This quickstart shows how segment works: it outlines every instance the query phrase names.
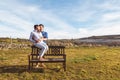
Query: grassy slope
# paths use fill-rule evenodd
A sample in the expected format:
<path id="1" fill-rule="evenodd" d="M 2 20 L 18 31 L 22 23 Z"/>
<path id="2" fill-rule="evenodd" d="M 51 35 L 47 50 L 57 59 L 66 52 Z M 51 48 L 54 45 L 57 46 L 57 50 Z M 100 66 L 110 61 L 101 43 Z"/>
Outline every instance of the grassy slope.
<path id="1" fill-rule="evenodd" d="M 86 47 L 81 47 L 79 48 L 68 48 L 66 49 L 67 59 L 67 70 L 65 73 L 61 67 L 63 65 L 59 64 L 53 63 L 46 64 L 48 68 L 49 69 L 35 69 L 31 71 L 28 71 L 27 69 L 28 59 L 27 61 L 27 56 L 30 52 L 30 48 L 29 50 L 0 50 L 0 80 L 120 80 L 120 47 L 116 47 L 112 48 L 108 47 L 90 47 L 92 48 Z"/>

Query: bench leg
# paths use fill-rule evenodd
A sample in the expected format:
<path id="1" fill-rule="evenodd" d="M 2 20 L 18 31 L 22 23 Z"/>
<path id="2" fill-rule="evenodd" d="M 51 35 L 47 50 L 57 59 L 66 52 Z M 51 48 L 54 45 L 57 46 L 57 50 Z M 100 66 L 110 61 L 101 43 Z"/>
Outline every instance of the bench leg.
<path id="1" fill-rule="evenodd" d="M 33 61 L 32 63 L 32 69 L 33 67 Z"/>
<path id="2" fill-rule="evenodd" d="M 28 55 L 28 69 L 29 71 L 31 66 L 30 63 L 31 65 L 30 60 L 30 55 Z"/>
<path id="3" fill-rule="evenodd" d="M 65 72 L 66 70 L 66 62 L 63 62 L 63 66 Z"/>
<path id="4" fill-rule="evenodd" d="M 65 61 L 65 65 L 64 68 L 66 72 L 66 63 Z"/>
<path id="5" fill-rule="evenodd" d="M 30 70 L 30 61 L 28 65 L 28 70 Z"/>
<path id="6" fill-rule="evenodd" d="M 30 69 L 33 68 L 33 63 L 31 62 L 29 62 L 28 66 L 28 70 L 32 70 Z"/>

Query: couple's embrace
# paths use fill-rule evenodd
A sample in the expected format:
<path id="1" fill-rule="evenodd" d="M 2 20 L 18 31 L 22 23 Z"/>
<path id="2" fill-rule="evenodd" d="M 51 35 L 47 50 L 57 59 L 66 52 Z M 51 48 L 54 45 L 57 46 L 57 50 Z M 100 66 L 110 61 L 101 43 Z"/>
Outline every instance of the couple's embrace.
<path id="1" fill-rule="evenodd" d="M 46 53 L 48 49 L 48 45 L 46 43 L 47 38 L 48 40 L 48 36 L 47 32 L 43 31 L 44 27 L 44 25 L 42 24 L 38 25 L 34 25 L 34 29 L 31 33 L 29 39 L 35 46 L 41 49 L 39 53 L 38 59 L 41 60 L 47 60 L 43 58 L 43 57 L 45 53 L 45 51 Z M 42 65 L 44 65 L 43 63 Z"/>

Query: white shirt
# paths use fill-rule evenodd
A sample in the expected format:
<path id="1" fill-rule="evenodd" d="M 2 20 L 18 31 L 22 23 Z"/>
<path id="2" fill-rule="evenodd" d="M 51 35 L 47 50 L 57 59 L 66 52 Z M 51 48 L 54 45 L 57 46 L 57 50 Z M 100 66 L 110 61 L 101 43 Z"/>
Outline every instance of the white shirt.
<path id="1" fill-rule="evenodd" d="M 34 32 L 33 34 L 34 40 L 38 40 L 42 38 L 43 37 L 41 32 Z"/>
<path id="2" fill-rule="evenodd" d="M 34 40 L 37 40 L 43 37 L 41 32 L 37 32 L 35 29 L 33 32 L 31 32 L 29 39 L 31 42 L 35 43 L 36 41 Z M 42 40 L 41 42 L 43 42 Z M 33 40 L 33 38 L 34 38 L 34 39 Z"/>
<path id="3" fill-rule="evenodd" d="M 36 31 L 37 30 L 33 30 L 30 34 L 29 40 L 34 43 L 35 43 L 35 40 L 33 40 L 34 31 L 35 33 Z"/>

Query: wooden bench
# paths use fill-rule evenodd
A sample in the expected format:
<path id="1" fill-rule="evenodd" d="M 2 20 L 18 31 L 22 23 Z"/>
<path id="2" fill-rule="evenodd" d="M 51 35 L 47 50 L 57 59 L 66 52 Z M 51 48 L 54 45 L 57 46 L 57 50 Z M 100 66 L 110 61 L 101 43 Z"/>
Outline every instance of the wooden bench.
<path id="1" fill-rule="evenodd" d="M 31 54 L 28 55 L 28 64 L 29 62 L 28 67 L 29 70 L 32 68 L 36 65 L 38 64 L 36 63 L 62 63 L 62 64 L 65 72 L 66 70 L 66 60 L 65 47 L 63 46 L 49 46 L 49 50 L 44 54 L 44 58 L 48 60 L 41 60 L 43 61 L 38 60 L 38 55 L 40 54 L 38 54 L 41 49 L 38 48 L 34 46 L 31 46 L 32 50 Z"/>

